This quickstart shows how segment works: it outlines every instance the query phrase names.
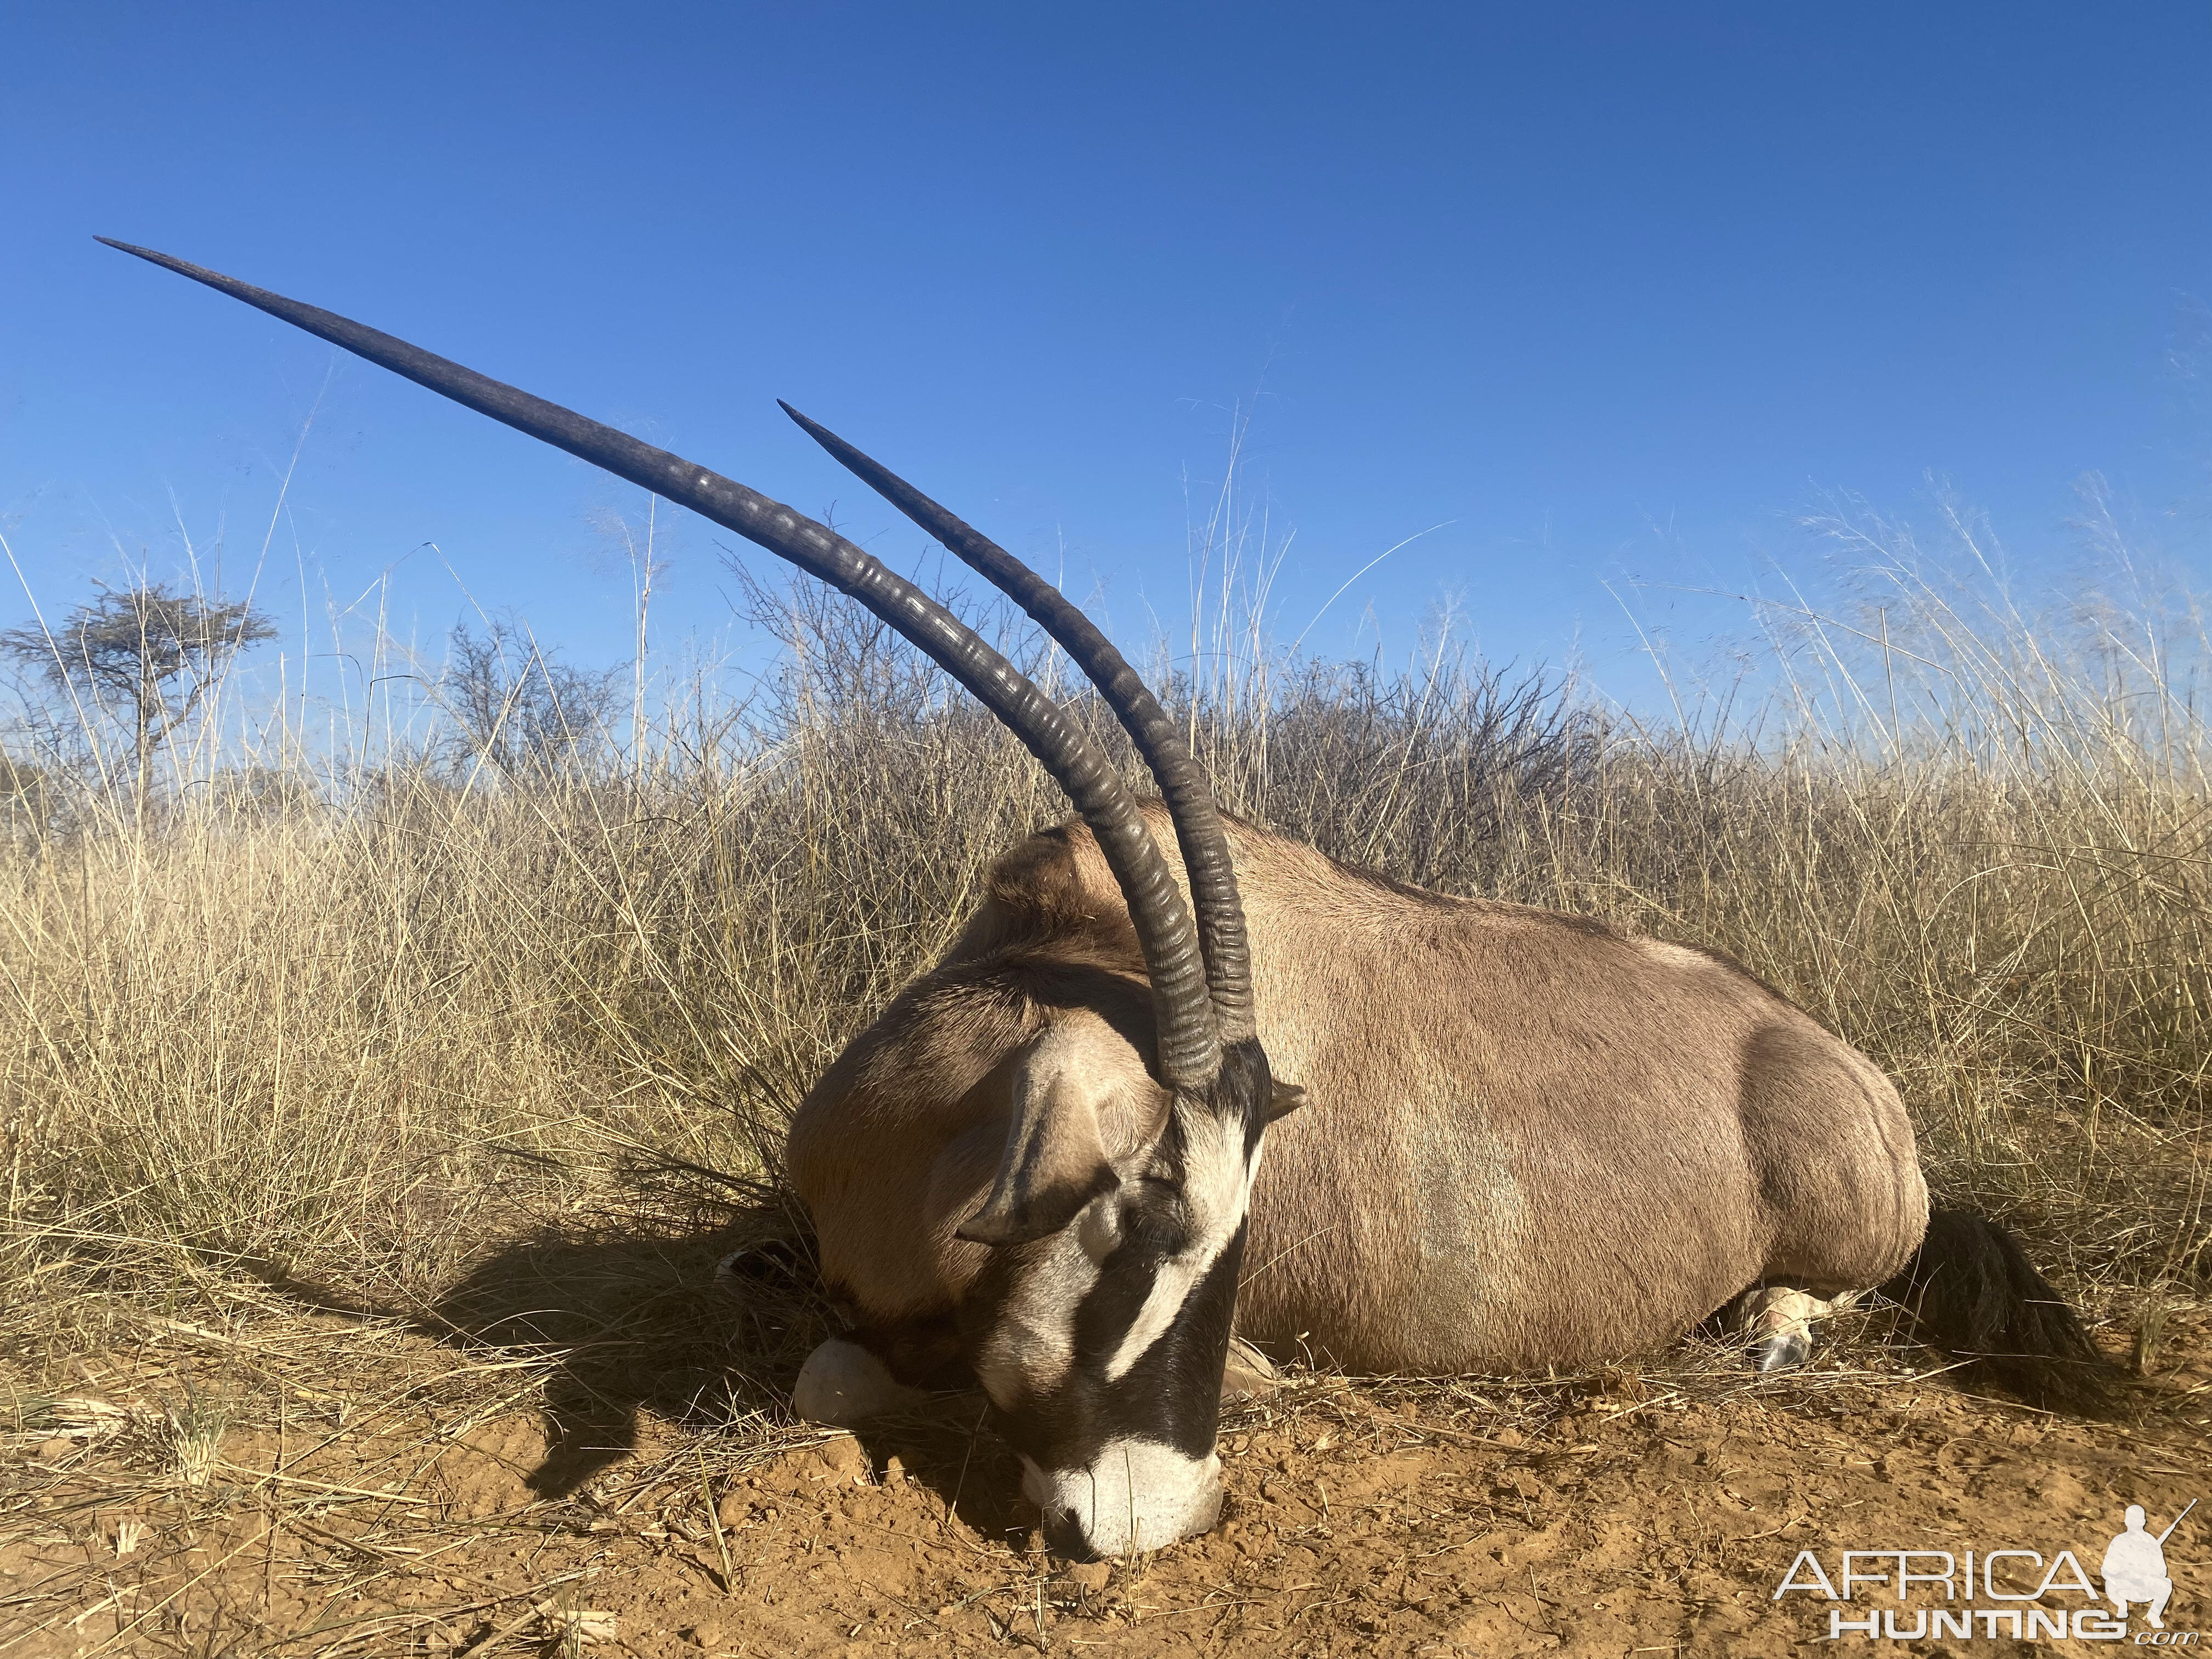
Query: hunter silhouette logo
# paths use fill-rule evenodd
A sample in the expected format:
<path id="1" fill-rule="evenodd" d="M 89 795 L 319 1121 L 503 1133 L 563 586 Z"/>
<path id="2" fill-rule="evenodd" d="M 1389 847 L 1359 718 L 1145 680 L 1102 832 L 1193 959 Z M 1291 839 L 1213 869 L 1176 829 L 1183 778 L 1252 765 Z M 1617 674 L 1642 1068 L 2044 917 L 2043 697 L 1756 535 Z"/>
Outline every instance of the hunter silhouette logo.
<path id="1" fill-rule="evenodd" d="M 2194 1498 L 2166 1529 L 2153 1538 L 2146 1529 L 2146 1512 L 2141 1505 L 2130 1505 L 2124 1514 L 2126 1530 L 2112 1539 L 2105 1553 L 2101 1569 L 2107 1600 L 2114 1605 L 2118 1619 L 2127 1620 L 2130 1602 L 2146 1602 L 2148 1624 L 2154 1629 L 2164 1630 L 2163 1613 L 2173 1588 L 2166 1569 L 2162 1545 L 2197 1503 Z"/>
<path id="2" fill-rule="evenodd" d="M 2146 1627 L 2131 1632 L 2133 1646 L 2196 1648 L 2200 1632 L 2166 1630 L 2164 1616 L 2174 1590 L 2163 1547 L 2198 1502 L 2192 1498 L 2160 1533 L 2149 1532 L 2145 1508 L 2130 1504 L 2124 1513 L 2124 1529 L 2110 1540 L 2101 1559 L 2102 1596 L 2074 1550 L 2063 1548 L 2048 1559 L 2038 1550 L 2010 1547 L 1955 1551 L 1926 1548 L 1850 1549 L 1833 1559 L 1833 1570 L 1812 1549 L 1800 1551 L 1772 1595 L 1778 1603 L 1792 1593 L 1809 1594 L 1826 1602 L 1828 1640 L 1859 1636 L 1875 1641 L 1907 1642 L 1935 1638 L 2130 1641 L 2130 1609 L 2142 1608 Z"/>

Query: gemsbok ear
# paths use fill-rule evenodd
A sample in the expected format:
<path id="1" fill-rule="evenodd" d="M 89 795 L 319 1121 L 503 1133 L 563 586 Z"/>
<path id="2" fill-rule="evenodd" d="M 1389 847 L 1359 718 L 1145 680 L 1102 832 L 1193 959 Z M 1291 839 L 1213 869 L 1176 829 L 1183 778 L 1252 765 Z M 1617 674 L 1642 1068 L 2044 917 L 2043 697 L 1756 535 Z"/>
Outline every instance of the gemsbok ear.
<path id="1" fill-rule="evenodd" d="M 1120 1183 L 1107 1154 L 1097 1096 L 1079 1071 L 1057 1062 L 1049 1038 L 1021 1057 L 1011 1078 L 1012 1113 L 1006 1150 L 990 1192 L 981 1208 L 956 1231 L 959 1239 L 994 1246 L 1026 1243 L 1060 1231 L 1091 1200 Z"/>
<path id="2" fill-rule="evenodd" d="M 1304 1086 L 1278 1079 L 1273 1081 L 1273 1097 L 1267 1114 L 1267 1121 L 1271 1124 L 1305 1107 L 1308 1103 L 1308 1097 Z"/>

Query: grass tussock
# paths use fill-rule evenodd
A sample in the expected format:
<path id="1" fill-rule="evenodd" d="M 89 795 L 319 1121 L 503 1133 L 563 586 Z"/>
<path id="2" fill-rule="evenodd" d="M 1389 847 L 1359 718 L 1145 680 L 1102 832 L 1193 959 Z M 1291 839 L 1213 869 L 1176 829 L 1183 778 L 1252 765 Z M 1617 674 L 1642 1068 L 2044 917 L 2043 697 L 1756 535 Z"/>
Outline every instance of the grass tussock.
<path id="1" fill-rule="evenodd" d="M 270 710 L 245 743 L 238 708 L 210 698 L 201 748 L 172 743 L 164 787 L 102 781 L 96 709 L 72 733 L 26 714 L 7 777 L 12 833 L 0 848 L 0 1275 L 17 1337 L 78 1350 L 146 1304 L 312 1298 L 432 1317 L 507 1242 L 780 1231 L 780 1126 L 808 1083 L 900 984 L 948 944 L 996 852 L 1067 809 L 1017 744 L 874 623 L 798 588 L 753 595 L 784 647 L 779 671 L 742 707 L 691 691 L 623 707 L 611 681 L 550 671 L 511 633 L 472 657 L 403 741 L 311 744 Z M 1829 607 L 1765 606 L 1759 648 L 1735 694 L 1683 699 L 1658 723 L 1604 707 L 1571 678 L 1505 676 L 1440 646 L 1402 674 L 1242 649 L 1234 667 L 1169 684 L 1231 808 L 1406 880 L 1586 913 L 1729 953 L 1878 1058 L 1905 1089 L 1939 1191 L 2013 1220 L 2069 1290 L 2132 1308 L 2200 1293 L 2212 1266 L 2204 1089 L 2212 1047 L 2212 871 L 2207 868 L 2206 736 L 2191 678 L 2204 644 L 2185 606 L 2082 600 L 2034 614 L 2006 599 L 1962 520 L 1963 580 L 1890 526 L 1838 520 L 1858 585 Z"/>

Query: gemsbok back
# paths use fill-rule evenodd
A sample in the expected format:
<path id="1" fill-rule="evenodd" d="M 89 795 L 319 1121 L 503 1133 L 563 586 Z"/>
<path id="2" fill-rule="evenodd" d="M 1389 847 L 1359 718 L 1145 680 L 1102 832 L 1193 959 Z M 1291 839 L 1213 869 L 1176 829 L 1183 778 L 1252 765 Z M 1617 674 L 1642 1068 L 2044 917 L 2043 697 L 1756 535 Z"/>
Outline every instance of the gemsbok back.
<path id="1" fill-rule="evenodd" d="M 1431 1373 L 1583 1365 L 1656 1347 L 1727 1308 L 1764 1369 L 1799 1362 L 1826 1308 L 1879 1286 L 1914 1310 L 1921 1333 L 2032 1400 L 2094 1408 L 2106 1395 L 2103 1365 L 2081 1325 L 2007 1234 L 1970 1212 L 1930 1210 L 1910 1122 L 1894 1086 L 1868 1058 L 1725 958 L 1571 915 L 1410 889 L 1224 816 L 1171 720 L 1102 633 L 1022 562 L 795 410 L 815 440 L 1024 608 L 1089 676 L 1153 772 L 1163 799 L 1140 803 L 1064 711 L 948 611 L 833 531 L 712 471 L 361 325 L 161 254 L 112 243 L 278 317 L 730 528 L 848 593 L 915 644 L 1000 717 L 1063 787 L 1079 816 L 1008 851 L 956 945 L 853 1042 L 801 1104 L 791 1128 L 789 1171 L 816 1224 L 823 1273 L 853 1326 L 809 1358 L 793 1394 L 801 1414 L 848 1425 L 911 1401 L 920 1388 L 981 1384 L 1057 1550 L 1111 1556 L 1161 1546 L 1211 1526 L 1221 1501 L 1216 1433 L 1224 1381 L 1292 1346 L 1356 1371 Z"/>

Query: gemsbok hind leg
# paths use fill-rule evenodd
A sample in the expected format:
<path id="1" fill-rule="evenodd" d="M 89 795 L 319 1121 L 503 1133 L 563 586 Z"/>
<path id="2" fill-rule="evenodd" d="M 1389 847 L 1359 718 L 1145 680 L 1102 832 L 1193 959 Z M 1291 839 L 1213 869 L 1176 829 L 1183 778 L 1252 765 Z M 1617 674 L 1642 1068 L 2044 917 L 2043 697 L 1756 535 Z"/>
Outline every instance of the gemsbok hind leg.
<path id="1" fill-rule="evenodd" d="M 1744 1053 L 1743 1130 L 1757 1191 L 1771 1231 L 1755 1285 L 1735 1299 L 1728 1323 L 1750 1339 L 1753 1361 L 1761 1372 L 1801 1364 L 1811 1353 L 1813 1324 L 1887 1282 L 1910 1259 L 1928 1228 L 1928 1197 L 1910 1121 L 1894 1086 L 1871 1061 L 1803 1018 L 1778 1020 L 1753 1035 Z"/>
<path id="2" fill-rule="evenodd" d="M 1778 1285 L 1763 1285 L 1747 1290 L 1730 1305 L 1726 1322 L 1729 1329 L 1748 1339 L 1754 1369 L 1763 1373 L 1797 1366 L 1810 1358 L 1813 1325 L 1818 1321 L 1855 1305 L 1863 1292 L 1851 1291 L 1825 1300 L 1800 1290 Z"/>

